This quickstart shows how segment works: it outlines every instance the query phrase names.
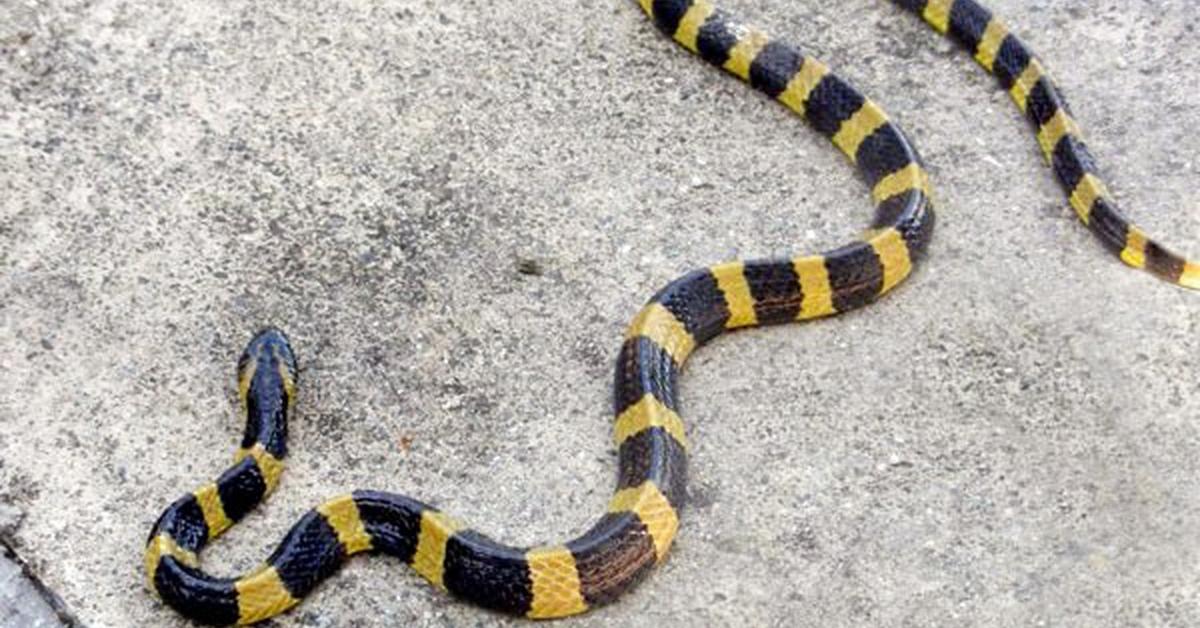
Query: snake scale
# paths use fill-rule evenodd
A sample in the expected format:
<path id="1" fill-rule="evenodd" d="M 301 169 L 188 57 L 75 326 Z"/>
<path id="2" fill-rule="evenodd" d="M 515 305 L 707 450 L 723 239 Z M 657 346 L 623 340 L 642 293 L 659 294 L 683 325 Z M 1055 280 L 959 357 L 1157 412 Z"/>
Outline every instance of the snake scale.
<path id="1" fill-rule="evenodd" d="M 725 263 L 685 274 L 658 292 L 632 321 L 617 360 L 614 390 L 615 440 L 619 450 L 618 488 L 600 519 L 584 535 L 561 544 L 521 549 L 496 542 L 430 505 L 396 494 L 364 490 L 333 498 L 302 516 L 262 566 L 238 578 L 216 578 L 199 569 L 197 555 L 204 546 L 250 512 L 278 484 L 286 451 L 287 421 L 294 408 L 297 363 L 285 335 L 275 329 L 262 332 L 251 341 L 238 364 L 239 395 L 248 422 L 235 464 L 217 479 L 171 504 L 154 524 L 144 555 L 149 586 L 180 613 L 208 624 L 253 623 L 285 612 L 356 553 L 375 552 L 397 557 L 438 588 L 489 609 L 538 619 L 568 616 L 611 601 L 634 585 L 668 554 L 686 498 L 687 443 L 677 404 L 677 379 L 684 362 L 695 349 L 726 330 L 829 316 L 869 304 L 904 280 L 923 253 L 935 224 L 928 177 L 916 149 L 882 110 L 820 62 L 737 22 L 706 0 L 638 0 L 658 28 L 701 57 L 739 77 L 796 112 L 847 155 L 870 187 L 878 210 L 865 238 L 824 254 L 776 260 Z M 991 12 L 973 0 L 892 0 L 960 44 L 1001 83 L 1034 126 L 1041 149 L 1080 218 L 1110 251 L 1128 264 L 1185 287 L 1200 288 L 1200 267 L 1156 244 L 1122 215 L 1102 180 L 1066 103 L 1040 61 Z"/>

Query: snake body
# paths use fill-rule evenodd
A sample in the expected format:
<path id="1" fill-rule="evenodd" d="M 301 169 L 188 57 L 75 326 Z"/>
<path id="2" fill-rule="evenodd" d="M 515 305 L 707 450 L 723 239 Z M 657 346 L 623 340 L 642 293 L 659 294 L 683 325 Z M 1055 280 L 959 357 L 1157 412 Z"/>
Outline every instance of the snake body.
<path id="1" fill-rule="evenodd" d="M 144 555 L 149 586 L 180 613 L 208 624 L 253 623 L 280 613 L 295 605 L 351 555 L 370 551 L 397 557 L 438 588 L 489 609 L 536 618 L 565 617 L 611 601 L 630 588 L 668 555 L 686 499 L 687 445 L 677 397 L 677 378 L 692 351 L 727 330 L 830 316 L 867 305 L 905 280 L 921 257 L 934 227 L 929 180 L 916 149 L 880 108 L 816 60 L 737 22 L 705 0 L 638 0 L 657 26 L 679 43 L 794 110 L 847 155 L 871 188 L 877 213 L 864 238 L 823 254 L 783 259 L 726 263 L 687 273 L 660 290 L 632 320 L 617 360 L 614 385 L 615 441 L 619 449 L 617 490 L 600 519 L 583 535 L 564 543 L 526 548 L 500 544 L 436 508 L 402 495 L 363 490 L 333 498 L 302 516 L 260 568 L 238 578 L 216 578 L 199 569 L 197 556 L 203 547 L 251 511 L 278 484 L 286 451 L 287 420 L 293 409 L 297 378 L 296 359 L 284 334 L 270 328 L 251 340 L 238 363 L 238 389 L 247 424 L 235 464 L 214 481 L 170 504 L 153 526 Z M 1127 263 L 1184 286 L 1200 289 L 1200 268 L 1156 244 L 1121 215 L 1105 187 L 1060 93 L 1031 52 L 985 9 L 972 0 L 892 0 L 958 41 L 995 75 L 1037 127 L 1038 140 L 1078 214 L 1105 245 Z"/>

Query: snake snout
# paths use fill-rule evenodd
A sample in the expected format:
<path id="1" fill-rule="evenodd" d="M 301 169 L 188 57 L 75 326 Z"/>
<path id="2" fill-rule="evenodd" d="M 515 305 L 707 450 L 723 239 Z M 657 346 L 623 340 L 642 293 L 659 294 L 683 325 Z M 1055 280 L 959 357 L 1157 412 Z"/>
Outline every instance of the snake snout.
<path id="1" fill-rule="evenodd" d="M 260 352 L 268 354 L 277 354 L 286 361 L 294 364 L 295 360 L 292 351 L 289 340 L 284 332 L 274 327 L 267 327 L 257 333 L 249 343 L 247 347 L 247 352 Z"/>
<path id="2" fill-rule="evenodd" d="M 269 327 L 258 332 L 248 344 L 240 361 L 239 371 L 254 362 L 257 370 L 266 370 L 279 373 L 292 383 L 296 379 L 297 369 L 297 362 L 289 341 L 285 333 L 276 328 Z"/>

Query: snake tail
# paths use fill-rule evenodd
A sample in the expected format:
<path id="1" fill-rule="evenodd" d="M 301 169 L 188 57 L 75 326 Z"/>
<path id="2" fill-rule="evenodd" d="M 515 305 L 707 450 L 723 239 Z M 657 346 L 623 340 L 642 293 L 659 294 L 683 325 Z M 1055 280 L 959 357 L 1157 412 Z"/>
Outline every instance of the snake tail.
<path id="1" fill-rule="evenodd" d="M 1084 140 L 1082 131 L 1061 91 L 1040 59 L 989 10 L 974 0 L 891 0 L 896 4 L 922 17 L 933 29 L 947 36 L 975 58 L 978 64 L 994 76 L 1033 125 L 1043 155 L 1069 199 L 1070 204 L 1079 218 L 1108 250 L 1130 266 L 1145 270 L 1162 279 L 1190 289 L 1200 289 L 1200 265 L 1162 246 L 1123 214 L 1101 176 L 1097 163 Z"/>
<path id="2" fill-rule="evenodd" d="M 286 451 L 286 425 L 296 397 L 296 360 L 283 333 L 273 329 L 252 339 L 238 365 L 238 387 L 247 426 L 235 464 L 217 479 L 171 504 L 152 528 L 144 557 L 149 586 L 169 605 L 190 618 L 213 624 L 253 623 L 281 613 L 297 603 L 352 555 L 368 551 L 397 557 L 438 588 L 486 608 L 536 619 L 574 615 L 617 598 L 664 560 L 673 541 L 686 500 L 687 444 L 676 387 L 683 364 L 695 349 L 727 330 L 825 317 L 866 306 L 907 278 L 925 249 L 935 224 L 928 177 L 916 149 L 882 109 L 817 61 L 701 2 L 642 2 L 658 28 L 715 65 L 725 68 L 796 112 L 846 154 L 870 186 L 877 213 L 862 239 L 825 253 L 783 259 L 728 262 L 687 273 L 660 290 L 632 320 L 616 361 L 614 392 L 614 439 L 618 449 L 618 484 L 605 512 L 587 532 L 564 543 L 518 548 L 499 543 L 432 506 L 401 495 L 363 489 L 331 499 L 301 517 L 261 566 L 235 579 L 214 577 L 199 569 L 198 555 L 205 545 L 243 517 L 278 484 Z"/>

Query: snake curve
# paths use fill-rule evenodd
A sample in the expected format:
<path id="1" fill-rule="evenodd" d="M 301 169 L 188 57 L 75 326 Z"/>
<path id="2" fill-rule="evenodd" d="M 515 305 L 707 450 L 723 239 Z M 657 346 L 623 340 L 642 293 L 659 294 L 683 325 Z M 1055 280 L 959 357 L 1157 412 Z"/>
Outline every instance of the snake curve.
<path id="1" fill-rule="evenodd" d="M 435 586 L 481 607 L 534 619 L 574 615 L 617 598 L 666 558 L 686 499 L 687 442 L 678 410 L 677 380 L 686 359 L 697 348 L 726 330 L 825 317 L 868 305 L 903 281 L 922 257 L 935 224 L 929 180 L 916 149 L 885 113 L 822 63 L 739 23 L 706 0 L 637 0 L 658 27 L 682 45 L 792 109 L 845 153 L 872 190 L 877 213 L 864 238 L 827 253 L 787 259 L 731 262 L 697 270 L 672 281 L 649 300 L 630 325 L 617 360 L 614 387 L 614 438 L 618 448 L 618 485 L 605 513 L 585 534 L 561 544 L 519 548 L 498 543 L 434 507 L 401 495 L 363 489 L 331 499 L 302 516 L 261 566 L 237 578 L 214 577 L 199 569 L 198 552 L 261 502 L 278 484 L 287 450 L 286 433 L 296 394 L 297 362 L 285 334 L 270 328 L 253 337 L 237 364 L 238 393 L 247 424 L 234 464 L 215 480 L 173 502 L 152 526 L 143 560 L 150 588 L 179 613 L 208 624 L 255 623 L 289 610 L 352 555 L 369 551 L 399 558 Z M 1129 264 L 1185 287 L 1200 288 L 1200 267 L 1160 247 L 1120 213 L 1104 185 L 1063 98 L 1035 56 L 988 11 L 973 0 L 892 0 L 960 43 L 1004 86 L 1037 127 L 1038 142 L 1079 216 L 1111 251 Z"/>

